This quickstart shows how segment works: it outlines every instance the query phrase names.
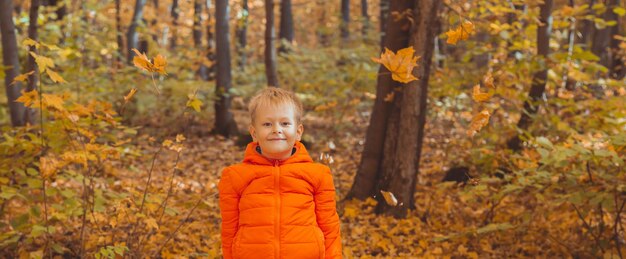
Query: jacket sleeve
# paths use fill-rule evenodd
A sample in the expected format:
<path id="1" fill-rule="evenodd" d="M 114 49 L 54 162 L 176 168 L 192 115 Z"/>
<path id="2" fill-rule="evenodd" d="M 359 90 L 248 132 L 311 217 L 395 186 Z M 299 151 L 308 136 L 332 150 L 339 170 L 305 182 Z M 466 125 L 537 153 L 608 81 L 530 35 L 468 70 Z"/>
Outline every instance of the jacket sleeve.
<path id="1" fill-rule="evenodd" d="M 340 232 L 340 221 L 336 210 L 335 191 L 333 180 L 330 170 L 326 166 L 326 170 L 322 175 L 320 183 L 314 195 L 316 219 L 318 224 L 324 235 L 325 241 L 325 254 L 326 258 L 342 258 L 342 252 Z"/>
<path id="2" fill-rule="evenodd" d="M 227 168 L 223 170 L 218 186 L 219 192 L 219 203 L 222 220 L 221 228 L 222 248 L 223 257 L 226 259 L 232 259 L 232 243 L 238 229 L 239 215 L 239 208 L 238 210 L 240 196 L 236 190 L 234 181 L 237 177 L 236 173 L 228 168 Z"/>

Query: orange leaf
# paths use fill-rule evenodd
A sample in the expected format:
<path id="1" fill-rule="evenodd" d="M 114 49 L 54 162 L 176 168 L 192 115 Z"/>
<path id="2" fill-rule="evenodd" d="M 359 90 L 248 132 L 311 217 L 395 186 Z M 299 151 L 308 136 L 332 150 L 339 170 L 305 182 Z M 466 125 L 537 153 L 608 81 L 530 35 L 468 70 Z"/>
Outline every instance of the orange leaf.
<path id="1" fill-rule="evenodd" d="M 37 90 L 33 90 L 26 92 L 23 89 L 21 92 L 21 96 L 16 99 L 16 102 L 21 102 L 25 105 L 23 106 L 32 107 L 39 107 L 35 105 L 38 105 L 39 98 Z"/>
<path id="2" fill-rule="evenodd" d="M 480 91 L 480 84 L 479 86 L 478 84 L 473 87 L 472 97 L 474 101 L 479 102 L 483 102 L 487 101 L 491 98 L 492 94 L 490 93 L 484 93 Z"/>
<path id="3" fill-rule="evenodd" d="M 54 108 L 60 111 L 66 110 L 63 106 L 64 102 L 63 98 L 58 95 L 50 94 L 42 94 L 43 102 L 46 107 L 49 107 Z"/>
<path id="4" fill-rule="evenodd" d="M 153 66 L 145 54 L 140 53 L 137 49 L 133 48 L 132 51 L 136 54 L 133 58 L 133 64 L 137 67 L 143 69 L 148 72 L 153 72 Z"/>
<path id="5" fill-rule="evenodd" d="M 494 84 L 494 79 L 490 71 L 485 77 L 483 81 L 484 85 L 485 86 L 489 88 L 495 89 L 496 88 Z"/>
<path id="6" fill-rule="evenodd" d="M 387 94 L 385 98 L 384 99 L 385 102 L 392 102 L 394 98 L 395 94 L 395 92 L 390 92 L 392 93 Z"/>
<path id="7" fill-rule="evenodd" d="M 398 201 L 395 197 L 393 193 L 381 190 L 380 191 L 383 196 L 383 197 L 388 205 L 392 206 L 396 206 L 398 205 Z"/>
<path id="8" fill-rule="evenodd" d="M 473 23 L 469 21 L 465 21 L 465 22 L 455 29 L 452 29 L 447 32 L 446 31 L 447 38 L 448 36 L 447 43 L 450 44 L 454 45 L 460 40 L 465 40 L 469 38 L 469 36 L 474 34 L 475 32 L 475 27 Z"/>
<path id="9" fill-rule="evenodd" d="M 419 79 L 414 76 L 412 72 L 417 65 L 417 60 L 421 57 L 414 57 L 414 51 L 413 47 L 409 47 L 399 50 L 396 55 L 389 49 L 385 48 L 385 52 L 381 54 L 380 58 L 372 58 L 373 62 L 379 63 L 385 66 L 392 74 L 392 79 L 399 82 L 406 83 Z"/>
<path id="10" fill-rule="evenodd" d="M 155 57 L 154 58 L 153 62 L 154 72 L 156 72 L 163 75 L 167 75 L 165 68 L 167 64 L 167 62 L 164 57 L 159 54 Z"/>
<path id="11" fill-rule="evenodd" d="M 491 115 L 488 110 L 483 110 L 478 114 L 474 116 L 467 131 L 468 136 L 472 137 L 478 132 L 482 129 L 481 128 L 488 124 L 489 119 Z"/>
<path id="12" fill-rule="evenodd" d="M 27 80 L 29 78 L 27 77 L 31 75 L 35 72 L 34 71 L 30 71 L 30 72 L 22 74 L 19 75 L 15 77 L 13 82 L 10 84 L 12 85 L 18 82 L 23 82 Z"/>

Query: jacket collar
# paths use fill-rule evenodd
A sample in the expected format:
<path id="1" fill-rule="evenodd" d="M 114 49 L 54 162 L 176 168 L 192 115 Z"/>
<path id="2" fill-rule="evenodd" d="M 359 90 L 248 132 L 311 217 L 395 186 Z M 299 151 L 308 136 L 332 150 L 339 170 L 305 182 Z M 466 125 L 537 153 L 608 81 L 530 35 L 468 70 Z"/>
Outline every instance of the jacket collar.
<path id="1" fill-rule="evenodd" d="M 259 146 L 258 142 L 252 142 L 248 144 L 245 153 L 243 163 L 251 164 L 264 165 L 269 165 L 271 166 L 277 163 L 281 165 L 285 164 L 300 163 L 309 162 L 313 162 L 304 145 L 300 141 L 296 141 L 295 146 L 294 144 L 295 152 L 290 157 L 284 160 L 276 160 L 267 158 L 263 156 L 257 151 L 257 147 Z"/>

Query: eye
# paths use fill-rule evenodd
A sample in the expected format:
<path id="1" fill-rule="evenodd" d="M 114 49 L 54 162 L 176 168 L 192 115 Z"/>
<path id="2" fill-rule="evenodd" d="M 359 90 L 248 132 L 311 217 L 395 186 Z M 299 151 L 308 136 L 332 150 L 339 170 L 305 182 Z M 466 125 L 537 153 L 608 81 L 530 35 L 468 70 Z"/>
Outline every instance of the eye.
<path id="1" fill-rule="evenodd" d="M 283 127 L 284 126 L 288 126 L 292 124 L 289 122 L 282 122 Z"/>
<path id="2" fill-rule="evenodd" d="M 271 126 L 271 124 L 272 123 L 266 122 L 261 125 L 267 127 Z"/>

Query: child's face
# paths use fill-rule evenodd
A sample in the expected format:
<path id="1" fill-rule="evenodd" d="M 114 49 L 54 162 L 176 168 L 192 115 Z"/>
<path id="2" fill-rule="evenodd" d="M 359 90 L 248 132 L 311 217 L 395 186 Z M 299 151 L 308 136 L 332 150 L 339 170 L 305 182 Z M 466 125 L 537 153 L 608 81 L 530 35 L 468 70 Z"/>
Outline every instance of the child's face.
<path id="1" fill-rule="evenodd" d="M 257 108 L 253 124 L 249 128 L 250 133 L 254 141 L 259 143 L 263 156 L 272 159 L 285 159 L 291 156 L 292 149 L 296 141 L 300 141 L 303 131 L 303 125 L 298 123 L 295 118 L 295 110 L 292 104 L 286 103 L 270 106 L 262 106 Z"/>

